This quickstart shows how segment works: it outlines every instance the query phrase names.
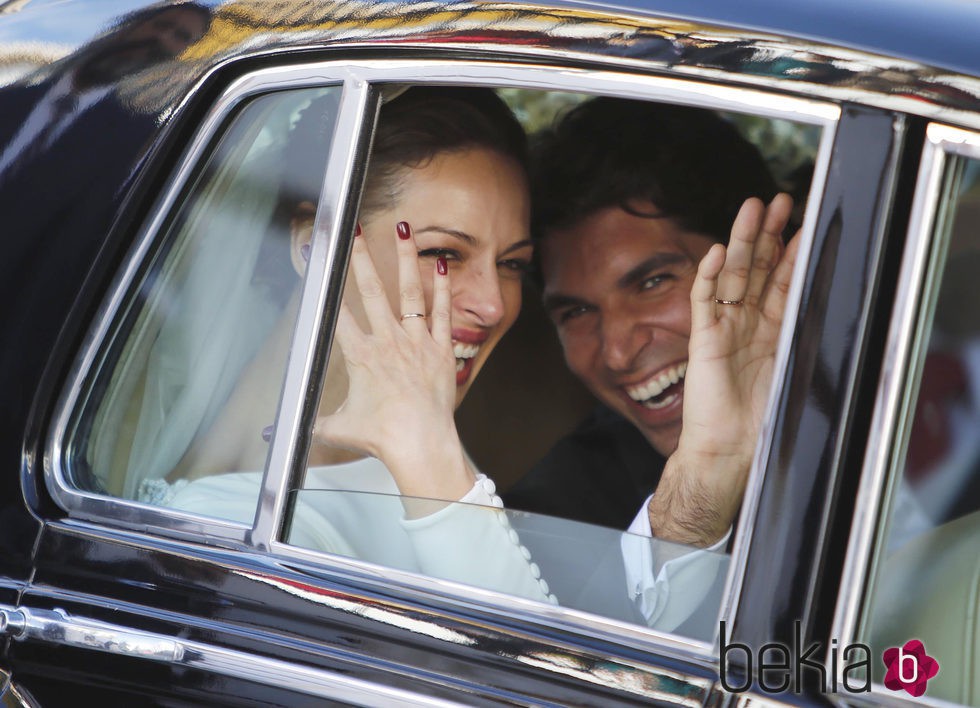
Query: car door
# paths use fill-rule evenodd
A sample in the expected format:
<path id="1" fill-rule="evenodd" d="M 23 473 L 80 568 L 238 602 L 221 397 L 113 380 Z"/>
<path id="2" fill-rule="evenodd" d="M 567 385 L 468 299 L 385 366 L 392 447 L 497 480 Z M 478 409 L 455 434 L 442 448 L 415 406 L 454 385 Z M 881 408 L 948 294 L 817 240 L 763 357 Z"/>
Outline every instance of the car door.
<path id="1" fill-rule="evenodd" d="M 389 85 L 470 81 L 502 87 L 588 90 L 629 97 L 702 102 L 703 87 L 614 74 L 564 72 L 511 64 L 365 61 L 289 65 L 244 75 L 229 84 L 203 123 L 132 247 L 76 364 L 47 441 L 53 454 L 47 485 L 70 517 L 50 524 L 38 547 L 35 581 L 20 602 L 28 624 L 12 654 L 23 682 L 45 675 L 41 698 L 74 691 L 79 669 L 98 676 L 108 695 L 138 695 L 149 687 L 176 700 L 243 701 L 293 702 L 306 693 L 343 700 L 376 702 L 451 699 L 471 702 L 520 700 L 567 702 L 709 701 L 713 686 L 711 622 L 704 636 L 672 637 L 589 614 L 599 610 L 587 602 L 562 609 L 499 594 L 496 587 L 469 587 L 466 577 L 426 578 L 396 560 L 323 555 L 283 541 L 283 513 L 327 492 L 297 491 L 288 471 L 303 469 L 308 381 L 324 374 L 323 337 L 340 292 L 334 261 L 344 262 L 350 238 L 357 170 L 369 140 L 372 116 Z M 244 516 L 224 508 L 225 493 L 195 512 L 171 509 L 148 470 L 172 468 L 191 415 L 203 416 L 223 377 L 182 368 L 182 357 L 223 372 L 242 370 L 262 333 L 270 331 L 286 296 L 264 299 L 269 280 L 262 259 L 275 202 L 258 179 L 269 171 L 268 151 L 281 158 L 276 131 L 292 124 L 301 106 L 327 104 L 333 140 L 320 156 L 326 175 L 306 188 L 322 197 L 288 356 L 267 374 L 283 386 L 279 412 L 272 408 L 267 471 L 247 496 Z M 813 126 L 820 172 L 829 158 L 836 107 L 787 98 L 774 100 L 763 116 L 783 114 Z M 612 530 L 565 528 L 544 531 L 608 559 L 619 538 Z M 754 94 L 712 88 L 718 108 L 747 111 Z M 248 324 L 227 334 L 219 331 L 230 320 Z M 244 260 L 219 276 L 228 257 Z M 218 282 L 221 295 L 197 296 Z M 57 672 L 48 664 L 52 650 L 60 655 Z M 585 633 L 577 641 L 566 634 L 572 626 Z M 42 639 L 58 635 L 55 650 Z M 816 198 L 805 217 L 815 219 Z"/>
<path id="2" fill-rule="evenodd" d="M 703 106 L 766 121 L 781 120 L 815 138 L 803 223 L 805 244 L 792 294 L 796 316 L 782 333 L 771 429 L 760 445 L 755 473 L 741 521 L 718 618 L 727 620 L 732 643 L 793 642 L 793 617 L 804 617 L 803 640 L 822 637 L 825 606 L 814 602 L 835 581 L 826 568 L 826 518 L 832 515 L 842 434 L 852 429 L 853 394 L 871 337 L 854 339 L 867 321 L 893 220 L 890 195 L 901 194 L 903 164 L 916 136 L 894 112 L 693 79 L 614 71 L 600 63 L 589 67 L 481 60 L 450 52 L 434 60 L 403 51 L 387 59 L 292 56 L 256 69 L 251 63 L 225 67 L 197 92 L 200 126 L 177 123 L 189 137 L 108 286 L 57 400 L 41 406 L 44 432 L 34 442 L 53 504 L 43 507 L 47 521 L 36 550 L 33 580 L 14 608 L 24 622 L 8 652 L 18 677 L 42 701 L 60 702 L 80 691 L 115 702 L 297 705 L 324 699 L 353 704 L 644 704 L 712 704 L 720 699 L 718 638 L 655 631 L 588 605 L 558 608 L 457 578 L 431 577 L 399 564 L 300 547 L 287 536 L 299 498 L 320 494 L 301 487 L 316 404 L 308 391 L 321 387 L 355 219 L 360 183 L 378 105 L 404 85 L 457 83 L 554 93 L 575 92 Z M 318 202 L 310 260 L 299 290 L 289 350 L 269 372 L 282 394 L 268 407 L 269 449 L 245 517 L 215 508 L 187 512 L 168 507 L 160 480 L 189 447 L 182 426 L 193 414 L 206 421 L 208 404 L 185 397 L 180 389 L 221 398 L 221 372 L 240 370 L 293 293 L 263 299 L 277 273 L 263 271 L 264 228 L 276 206 L 266 184 L 268 154 L 306 103 L 332 103 L 331 139 L 322 155 L 321 184 L 308 185 Z M 149 376 L 153 359 L 173 377 L 157 391 L 175 413 L 144 435 L 149 418 L 131 411 L 158 408 L 132 397 Z M 552 533 L 607 558 L 620 539 L 607 531 L 559 526 Z M 173 359 L 197 360 L 194 355 L 217 357 L 207 375 Z M 224 334 L 214 328 L 232 314 L 248 327 Z M 166 352 L 146 344 L 175 329 Z M 754 671 L 735 661 L 727 679 Z M 214 275 L 230 259 L 228 280 Z"/>

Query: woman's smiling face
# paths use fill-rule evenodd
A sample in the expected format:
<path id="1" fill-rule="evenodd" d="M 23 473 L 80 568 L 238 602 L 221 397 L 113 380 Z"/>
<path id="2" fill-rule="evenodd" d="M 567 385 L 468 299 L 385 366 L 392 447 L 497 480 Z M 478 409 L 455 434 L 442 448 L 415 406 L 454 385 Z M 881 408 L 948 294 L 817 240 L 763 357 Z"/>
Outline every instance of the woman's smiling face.
<path id="1" fill-rule="evenodd" d="M 448 261 L 452 290 L 452 335 L 456 363 L 457 407 L 500 338 L 513 325 L 521 306 L 522 277 L 531 265 L 532 249 L 529 232 L 530 202 L 526 176 L 514 161 L 486 148 L 441 152 L 419 167 L 403 169 L 396 177 L 396 190 L 391 207 L 362 216 L 361 225 L 363 234 L 394 311 L 398 313 L 397 260 L 394 240 L 397 222 L 404 221 L 411 225 L 419 252 L 421 277 L 427 303 L 431 303 L 432 276 L 439 255 Z"/>

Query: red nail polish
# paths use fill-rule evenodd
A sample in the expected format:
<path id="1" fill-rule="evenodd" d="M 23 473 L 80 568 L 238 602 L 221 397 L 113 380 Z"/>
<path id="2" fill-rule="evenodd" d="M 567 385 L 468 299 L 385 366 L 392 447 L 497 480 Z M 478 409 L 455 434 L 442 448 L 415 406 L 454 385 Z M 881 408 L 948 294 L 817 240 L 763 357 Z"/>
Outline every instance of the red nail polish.
<path id="1" fill-rule="evenodd" d="M 359 237 L 362 233 L 362 229 L 360 223 L 356 223 L 355 233 L 355 237 Z"/>
<path id="2" fill-rule="evenodd" d="M 440 275 L 446 275 L 448 271 L 448 267 L 447 262 L 445 257 L 441 256 L 437 258 L 437 270 Z"/>
<path id="3" fill-rule="evenodd" d="M 401 221 L 396 224 L 396 229 L 399 239 L 406 240 L 410 238 L 410 234 L 409 225 L 405 221 Z"/>

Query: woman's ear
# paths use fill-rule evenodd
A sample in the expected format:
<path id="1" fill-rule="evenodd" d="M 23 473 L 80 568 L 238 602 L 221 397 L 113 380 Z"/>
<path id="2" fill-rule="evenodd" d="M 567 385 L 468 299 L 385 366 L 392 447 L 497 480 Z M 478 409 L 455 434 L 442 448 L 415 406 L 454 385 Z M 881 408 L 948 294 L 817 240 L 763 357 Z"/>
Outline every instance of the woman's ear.
<path id="1" fill-rule="evenodd" d="M 302 201 L 295 209 L 290 220 L 290 258 L 295 271 L 302 277 L 305 272 L 309 256 L 310 245 L 316 208 L 312 202 Z"/>

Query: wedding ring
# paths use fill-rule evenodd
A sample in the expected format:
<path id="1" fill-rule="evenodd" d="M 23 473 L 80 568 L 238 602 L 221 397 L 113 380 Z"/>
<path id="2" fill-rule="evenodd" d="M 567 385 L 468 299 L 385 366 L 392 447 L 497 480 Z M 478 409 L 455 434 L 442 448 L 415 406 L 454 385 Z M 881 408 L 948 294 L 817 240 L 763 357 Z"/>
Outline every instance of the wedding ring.
<path id="1" fill-rule="evenodd" d="M 401 320 L 412 318 L 425 318 L 425 314 L 421 313 L 407 313 L 402 315 L 401 316 Z"/>
<path id="2" fill-rule="evenodd" d="M 743 303 L 743 299 L 735 300 L 727 300 L 716 298 L 713 299 L 717 304 L 728 305 L 732 305 L 737 306 Z"/>

